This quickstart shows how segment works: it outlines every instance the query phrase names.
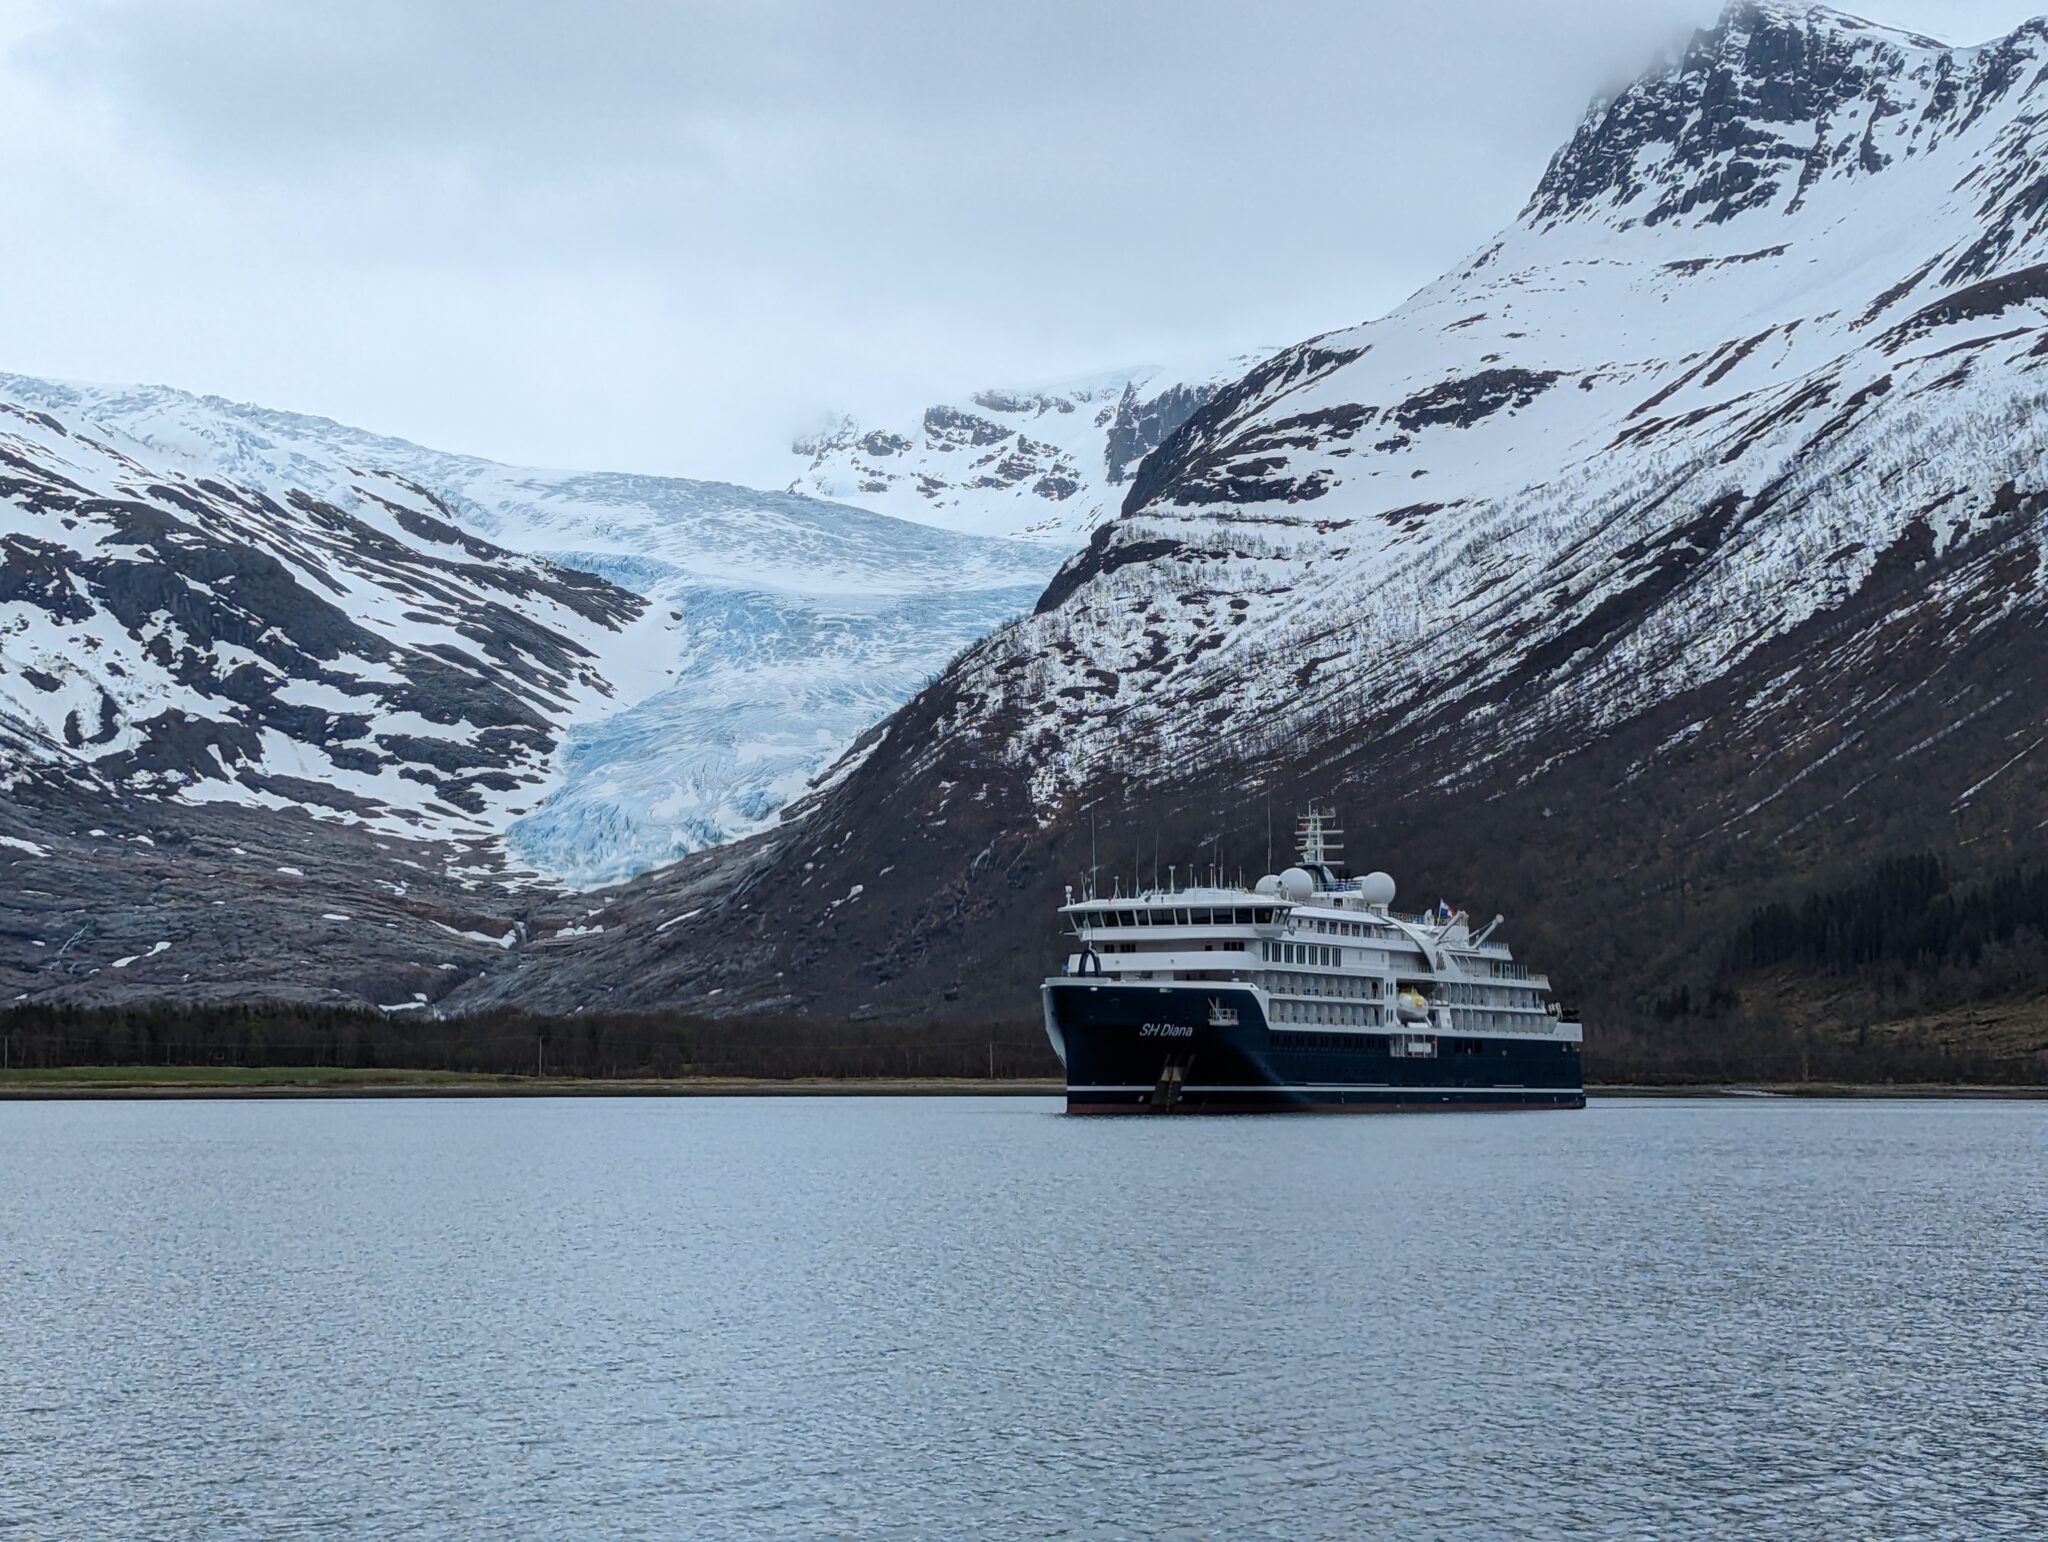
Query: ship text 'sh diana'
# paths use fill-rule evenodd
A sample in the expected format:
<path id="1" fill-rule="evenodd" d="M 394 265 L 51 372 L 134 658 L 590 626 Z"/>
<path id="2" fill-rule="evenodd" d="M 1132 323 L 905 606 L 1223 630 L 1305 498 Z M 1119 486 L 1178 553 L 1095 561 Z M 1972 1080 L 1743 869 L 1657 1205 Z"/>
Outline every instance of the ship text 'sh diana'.
<path id="1" fill-rule="evenodd" d="M 1241 886 L 1168 887 L 1068 900 L 1061 910 L 1079 947 L 1042 989 L 1045 1029 L 1065 1068 L 1069 1112 L 1141 1112 L 1582 1108 L 1581 1027 L 1549 999 L 1548 979 L 1515 962 L 1496 934 L 1501 917 L 1474 932 L 1465 913 L 1440 902 L 1434 913 L 1404 914 L 1393 910 L 1395 884 L 1384 872 L 1350 880 L 1338 864 L 1338 834 L 1326 813 L 1313 810 L 1302 819 L 1300 863 L 1247 889 Z"/>

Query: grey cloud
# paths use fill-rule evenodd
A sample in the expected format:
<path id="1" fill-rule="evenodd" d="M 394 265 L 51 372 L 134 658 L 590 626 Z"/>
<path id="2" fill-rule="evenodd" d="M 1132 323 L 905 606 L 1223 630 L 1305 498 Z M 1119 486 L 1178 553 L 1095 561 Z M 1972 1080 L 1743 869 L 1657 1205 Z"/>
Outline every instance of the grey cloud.
<path id="1" fill-rule="evenodd" d="M 1032 3 L 596 0 L 568 7 L 458 0 L 359 0 L 345 7 L 244 0 L 77 0 L 36 11 L 14 30 L 7 75 L 59 118 L 19 106 L 10 134 L 72 135 L 62 178 L 16 163 L 0 189 L 34 232 L 0 239 L 0 256 L 37 281 L 0 298 L 0 321 L 30 356 L 4 362 L 50 372 L 157 378 L 317 410 L 510 458 L 774 479 L 788 429 L 830 403 L 866 407 L 974 383 L 1078 373 L 1153 356 L 1198 357 L 1301 336 L 1384 310 L 1509 220 L 1591 95 L 1614 86 L 1718 8 L 1717 0 L 1467 0 L 1454 4 L 1226 4 L 1216 0 L 1036 0 Z M 1902 21 L 1938 33 L 1993 8 L 1928 0 Z"/>

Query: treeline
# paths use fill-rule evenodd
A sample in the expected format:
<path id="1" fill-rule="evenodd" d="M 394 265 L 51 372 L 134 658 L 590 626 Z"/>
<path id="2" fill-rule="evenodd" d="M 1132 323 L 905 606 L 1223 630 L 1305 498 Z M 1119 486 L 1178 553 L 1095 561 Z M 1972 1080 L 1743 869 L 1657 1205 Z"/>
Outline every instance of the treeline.
<path id="1" fill-rule="evenodd" d="M 609 1078 L 686 1077 L 1058 1077 L 1059 1064 L 1036 1024 L 997 1025 L 852 1023 L 793 1018 L 711 1019 L 661 1013 L 556 1018 L 505 1010 L 442 1019 L 286 1002 L 195 1006 L 158 1004 L 100 1007 L 28 1004 L 0 1012 L 0 1064 L 23 1068 L 101 1065 L 295 1066 L 454 1071 L 480 1074 Z"/>
<path id="2" fill-rule="evenodd" d="M 1799 905 L 1775 903 L 1756 909 L 1728 961 L 1736 969 L 1758 969 L 1789 963 L 1841 974 L 1882 965 L 1922 971 L 1943 966 L 1978 968 L 1993 947 L 2011 944 L 2028 932 L 2036 939 L 2048 937 L 2048 868 L 2015 867 L 1958 888 L 1946 864 L 1932 854 L 1885 859 L 1864 879 L 1841 888 L 1809 894 Z"/>
<path id="3" fill-rule="evenodd" d="M 1715 1020 L 1649 1027 L 1618 1019 L 1589 1029 L 1581 1063 L 1587 1084 L 1662 1085 L 1801 1083 L 2035 1086 L 2048 1079 L 2048 1062 L 1977 1043 L 1946 1041 L 1864 1027 L 1846 1030 L 1792 1024 L 1777 1012 L 1743 1011 Z"/>
<path id="4" fill-rule="evenodd" d="M 670 1013 L 559 1018 L 504 1011 L 437 1020 L 334 1007 L 265 1003 L 194 1007 L 154 1004 L 113 1007 L 27 1005 L 0 1012 L 0 1063 L 17 1068 L 84 1066 L 338 1067 L 582 1078 L 1021 1077 L 1058 1079 L 1061 1069 L 1034 1023 L 987 1026 L 826 1022 L 807 1019 L 700 1019 Z M 1583 1069 L 1589 1083 L 1645 1085 L 1738 1082 L 2024 1083 L 2041 1079 L 2039 1065 L 1968 1045 L 1946 1045 L 1867 1030 L 1844 1035 L 1789 1027 L 1769 1016 L 1744 1014 L 1689 1031 L 1603 1023 L 1586 1044 Z"/>
<path id="5" fill-rule="evenodd" d="M 1638 1020 L 1618 1012 L 1589 1037 L 1585 1055 L 1588 1079 L 1956 1082 L 2033 1085 L 2048 1079 L 2048 869 L 2022 860 L 1979 876 L 1966 876 L 1934 854 L 1886 858 L 1849 880 L 1755 908 L 1707 961 L 1702 977 L 1680 981 L 1648 1000 Z M 1949 1027 L 1938 1036 L 1924 1020 L 1984 1002 L 2022 1004 L 2006 1018 L 2025 1023 L 2025 1002 L 2040 1000 L 2041 1032 Z"/>

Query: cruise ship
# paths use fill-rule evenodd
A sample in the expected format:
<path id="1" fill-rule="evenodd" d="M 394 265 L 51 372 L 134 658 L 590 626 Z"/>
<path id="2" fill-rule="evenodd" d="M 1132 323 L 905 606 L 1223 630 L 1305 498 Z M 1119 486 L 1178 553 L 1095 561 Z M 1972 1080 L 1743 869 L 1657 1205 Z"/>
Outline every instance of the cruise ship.
<path id="1" fill-rule="evenodd" d="M 1395 883 L 1382 871 L 1351 879 L 1341 865 L 1341 834 L 1329 812 L 1312 808 L 1299 823 L 1299 864 L 1245 886 L 1167 884 L 1137 893 L 1067 895 L 1061 912 L 1078 947 L 1042 989 L 1045 1029 L 1065 1069 L 1069 1113 L 1582 1108 L 1581 1026 L 1551 999 L 1549 980 L 1516 962 L 1497 935 L 1501 916 L 1474 931 L 1467 913 L 1440 900 L 1434 912 L 1404 914 L 1393 909 Z"/>

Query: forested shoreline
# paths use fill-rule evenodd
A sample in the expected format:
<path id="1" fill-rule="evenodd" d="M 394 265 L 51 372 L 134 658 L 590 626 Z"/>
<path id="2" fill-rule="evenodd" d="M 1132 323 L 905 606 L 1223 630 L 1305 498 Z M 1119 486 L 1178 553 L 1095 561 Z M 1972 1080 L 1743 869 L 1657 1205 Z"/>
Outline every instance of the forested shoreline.
<path id="1" fill-rule="evenodd" d="M 506 1011 L 443 1018 L 288 1003 L 220 1005 L 147 1004 L 115 1007 L 22 1005 L 0 1013 L 0 1052 L 8 1066 L 25 1069 L 106 1065 L 347 1067 L 583 1078 L 1052 1077 L 1061 1069 L 1037 1023 L 913 1025 L 778 1018 L 706 1019 L 677 1014 L 546 1016 Z"/>
<path id="2" fill-rule="evenodd" d="M 214 1005 L 149 1004 L 113 1007 L 21 1005 L 0 1013 L 0 1067 L 23 1070 L 95 1066 L 325 1067 L 569 1078 L 1058 1078 L 1060 1067 L 1036 1022 L 894 1024 L 790 1018 L 701 1019 L 672 1013 L 553 1018 L 509 1011 L 445 1018 L 285 1003 Z M 1592 1025 L 1587 1037 L 1583 1070 L 1588 1084 L 1707 1085 L 1736 1082 L 1801 1083 L 2032 1085 L 2045 1081 L 2042 1057 L 1903 1033 L 1791 1027 L 1773 1018 L 1733 1018 Z"/>

